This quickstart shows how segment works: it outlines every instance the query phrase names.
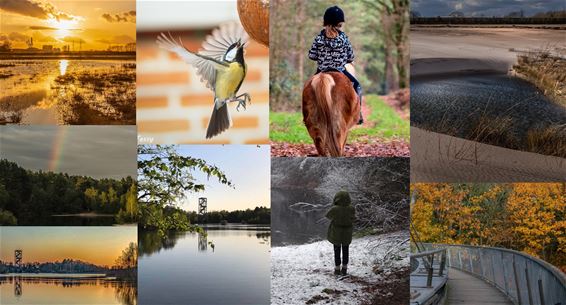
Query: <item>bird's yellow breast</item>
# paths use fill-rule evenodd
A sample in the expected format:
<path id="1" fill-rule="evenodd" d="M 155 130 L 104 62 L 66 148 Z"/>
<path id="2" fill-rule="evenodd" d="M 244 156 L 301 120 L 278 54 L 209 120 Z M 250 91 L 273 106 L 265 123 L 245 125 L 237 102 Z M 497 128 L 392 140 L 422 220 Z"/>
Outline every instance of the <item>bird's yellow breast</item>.
<path id="1" fill-rule="evenodd" d="M 219 70 L 217 73 L 215 88 L 215 92 L 216 98 L 221 99 L 227 99 L 235 95 L 236 91 L 238 87 L 242 81 L 245 75 L 245 70 L 243 66 L 239 63 L 233 62 L 225 69 Z"/>

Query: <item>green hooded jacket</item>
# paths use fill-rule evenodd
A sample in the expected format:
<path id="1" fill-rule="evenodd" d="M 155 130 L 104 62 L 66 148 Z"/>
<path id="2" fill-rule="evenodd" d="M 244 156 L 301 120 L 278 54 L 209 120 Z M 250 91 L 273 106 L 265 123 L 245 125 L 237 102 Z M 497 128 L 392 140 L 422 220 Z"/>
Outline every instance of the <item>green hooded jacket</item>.
<path id="1" fill-rule="evenodd" d="M 353 228 L 353 224 L 355 217 L 355 211 L 352 205 L 349 193 L 345 191 L 340 191 L 335 195 L 332 208 L 327 212 L 326 217 L 331 220 L 327 235 L 328 240 L 333 244 L 350 244 L 352 240 Z"/>

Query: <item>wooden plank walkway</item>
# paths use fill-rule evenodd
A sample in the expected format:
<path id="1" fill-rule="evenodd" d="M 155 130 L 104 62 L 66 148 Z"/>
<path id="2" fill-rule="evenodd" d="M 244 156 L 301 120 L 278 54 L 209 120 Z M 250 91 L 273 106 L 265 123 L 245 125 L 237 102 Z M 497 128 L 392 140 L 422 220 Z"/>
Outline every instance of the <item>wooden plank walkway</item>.
<path id="1" fill-rule="evenodd" d="M 476 277 L 456 269 L 450 268 L 448 272 L 447 295 L 447 300 L 446 304 L 451 305 L 500 305 L 505 304 L 514 305 L 503 293 L 501 293 L 498 289 Z"/>

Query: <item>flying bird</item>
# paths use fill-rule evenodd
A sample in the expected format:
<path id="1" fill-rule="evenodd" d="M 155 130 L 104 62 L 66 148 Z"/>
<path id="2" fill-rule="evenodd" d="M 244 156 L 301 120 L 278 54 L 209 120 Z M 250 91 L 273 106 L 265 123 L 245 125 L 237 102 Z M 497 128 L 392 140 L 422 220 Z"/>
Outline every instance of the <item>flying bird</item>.
<path id="1" fill-rule="evenodd" d="M 187 63 L 195 67 L 203 83 L 214 92 L 214 106 L 206 134 L 207 139 L 214 137 L 231 127 L 232 123 L 227 105 L 228 102 L 239 102 L 235 110 L 239 111 L 239 107 L 246 109 L 246 105 L 251 99 L 249 93 L 237 94 L 246 75 L 247 67 L 244 58 L 244 50 L 249 39 L 248 35 L 239 23 L 233 22 L 221 25 L 205 38 L 201 49 L 197 52 L 189 51 L 183 44 L 180 37 L 177 42 L 170 34 L 166 35 L 162 32 L 157 38 L 157 43 L 160 47 L 177 54 Z"/>

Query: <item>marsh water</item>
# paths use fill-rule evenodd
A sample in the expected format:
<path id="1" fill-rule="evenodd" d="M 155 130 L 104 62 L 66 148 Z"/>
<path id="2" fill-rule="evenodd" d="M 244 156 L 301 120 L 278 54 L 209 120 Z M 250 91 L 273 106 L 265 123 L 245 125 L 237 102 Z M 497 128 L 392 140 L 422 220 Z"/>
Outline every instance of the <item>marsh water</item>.
<path id="1" fill-rule="evenodd" d="M 526 132 L 534 128 L 539 129 L 554 125 L 566 123 L 566 108 L 553 102 L 543 95 L 536 87 L 524 80 L 507 75 L 495 74 L 486 74 L 455 75 L 448 77 L 437 77 L 415 78 L 411 80 L 411 125 L 443 133 L 447 133 L 461 137 L 465 137 L 481 122 L 499 122 L 508 134 L 514 136 L 521 142 L 526 138 Z"/>
<path id="2" fill-rule="evenodd" d="M 130 113 L 132 109 L 125 110 L 130 104 L 135 103 L 135 60 L 95 60 L 83 59 L 79 60 L 65 59 L 30 59 L 28 60 L 0 60 L 0 123 L 11 124 L 134 124 Z M 107 77 L 111 75 L 126 75 L 124 82 L 106 81 L 101 75 Z"/>
<path id="3" fill-rule="evenodd" d="M 76 304 L 125 305 L 133 305 L 137 304 L 136 299 L 137 289 L 134 283 L 96 275 L 86 276 L 82 274 L 63 274 L 59 275 L 51 274 L 12 274 L 4 275 L 0 274 L 0 304 L 61 304 L 72 305 Z"/>
<path id="4" fill-rule="evenodd" d="M 211 225 L 205 226 L 206 236 L 194 233 L 174 232 L 165 237 L 160 236 L 157 232 L 139 232 L 139 242 L 138 281 L 140 289 L 138 297 L 140 305 L 165 304 L 197 304 L 206 305 L 227 304 L 236 305 L 241 304 L 268 305 L 270 301 L 270 230 L 268 226 L 236 225 Z"/>

